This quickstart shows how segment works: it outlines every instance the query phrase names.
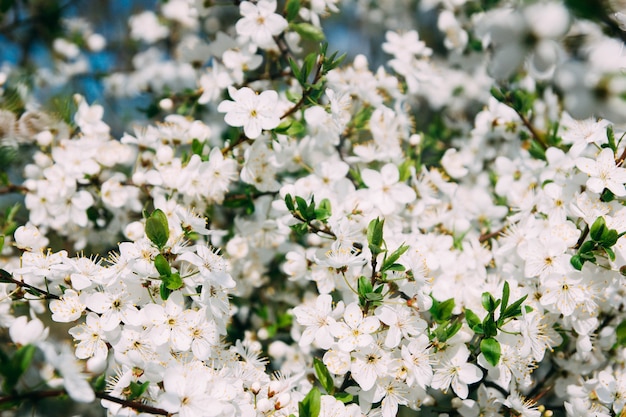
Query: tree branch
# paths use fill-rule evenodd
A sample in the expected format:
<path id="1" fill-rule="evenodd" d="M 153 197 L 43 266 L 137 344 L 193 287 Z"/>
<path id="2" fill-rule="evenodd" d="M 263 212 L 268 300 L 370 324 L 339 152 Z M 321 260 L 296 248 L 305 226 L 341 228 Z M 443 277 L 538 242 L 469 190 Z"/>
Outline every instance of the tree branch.
<path id="1" fill-rule="evenodd" d="M 4 270 L 0 268 L 0 282 L 11 283 L 16 285 L 21 288 L 25 288 L 34 292 L 39 293 L 43 295 L 43 299 L 52 299 L 59 300 L 60 298 L 59 296 L 51 293 L 47 291 L 33 286 L 22 281 L 16 280 L 11 274 Z"/>

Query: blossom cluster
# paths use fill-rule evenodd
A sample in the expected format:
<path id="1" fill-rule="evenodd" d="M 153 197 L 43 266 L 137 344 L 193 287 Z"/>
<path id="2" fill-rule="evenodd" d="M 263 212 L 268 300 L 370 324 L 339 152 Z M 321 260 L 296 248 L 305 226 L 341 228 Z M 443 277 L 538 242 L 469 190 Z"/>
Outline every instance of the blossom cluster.
<path id="1" fill-rule="evenodd" d="M 624 12 L 573 1 L 489 2 L 468 0 L 419 2 L 419 11 L 437 18 L 429 37 L 416 30 L 403 2 L 355 2 L 355 15 L 373 28 L 384 27 L 381 49 L 388 60 L 376 68 L 371 57 L 357 53 L 349 61 L 326 42 L 321 19 L 352 4 L 334 1 L 276 0 L 243 1 L 227 5 L 188 0 L 171 0 L 129 17 L 129 37 L 137 48 L 129 70 L 107 74 L 104 83 L 110 97 L 128 100 L 141 93 L 152 96 L 145 118 L 116 132 L 101 105 L 75 91 L 65 112 L 48 108 L 20 80 L 18 67 L 0 66 L 0 194 L 23 194 L 25 210 L 9 205 L 0 219 L 0 327 L 7 330 L 0 349 L 0 410 L 44 415 L 45 400 L 57 396 L 59 412 L 73 412 L 62 398 L 105 408 L 107 415 L 360 417 L 408 415 L 515 416 L 619 416 L 626 405 L 626 329 L 624 276 L 626 272 L 626 121 L 622 45 L 626 38 Z M 69 20 L 51 44 L 56 56 L 52 66 L 30 74 L 40 84 L 58 85 L 89 72 L 89 53 L 106 48 L 106 40 L 85 21 Z"/>

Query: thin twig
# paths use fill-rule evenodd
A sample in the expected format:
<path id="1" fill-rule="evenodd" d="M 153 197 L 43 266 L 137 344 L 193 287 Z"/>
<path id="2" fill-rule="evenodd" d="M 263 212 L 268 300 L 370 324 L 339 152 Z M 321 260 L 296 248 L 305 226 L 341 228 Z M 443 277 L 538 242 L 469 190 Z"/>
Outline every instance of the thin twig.
<path id="1" fill-rule="evenodd" d="M 0 195 L 4 195 L 6 194 L 18 192 L 21 193 L 25 193 L 29 191 L 25 186 L 18 185 L 14 184 L 10 184 L 5 187 L 1 188 L 0 189 Z"/>
<path id="2" fill-rule="evenodd" d="M 4 270 L 0 268 L 0 282 L 5 282 L 12 283 L 22 288 L 28 289 L 36 293 L 39 293 L 43 295 L 43 299 L 52 299 L 59 300 L 60 298 L 59 296 L 51 293 L 47 291 L 33 286 L 22 281 L 16 280 L 11 274 Z"/>

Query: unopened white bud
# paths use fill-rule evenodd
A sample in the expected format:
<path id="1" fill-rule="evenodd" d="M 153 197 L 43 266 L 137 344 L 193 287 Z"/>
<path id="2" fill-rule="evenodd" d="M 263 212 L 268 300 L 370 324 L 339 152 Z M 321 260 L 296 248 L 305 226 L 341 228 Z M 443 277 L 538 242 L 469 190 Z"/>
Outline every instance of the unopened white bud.
<path id="1" fill-rule="evenodd" d="M 278 410 L 282 408 L 285 408 L 289 403 L 291 399 L 289 393 L 284 393 L 280 394 L 275 404 L 275 409 Z"/>
<path id="2" fill-rule="evenodd" d="M 250 391 L 256 396 L 260 392 L 261 388 L 261 384 L 257 381 L 256 381 L 254 382 L 253 382 L 250 388 Z"/>
<path id="3" fill-rule="evenodd" d="M 174 105 L 174 104 L 172 100 L 168 98 L 165 98 L 159 101 L 159 106 L 162 110 L 169 111 L 173 109 Z"/>

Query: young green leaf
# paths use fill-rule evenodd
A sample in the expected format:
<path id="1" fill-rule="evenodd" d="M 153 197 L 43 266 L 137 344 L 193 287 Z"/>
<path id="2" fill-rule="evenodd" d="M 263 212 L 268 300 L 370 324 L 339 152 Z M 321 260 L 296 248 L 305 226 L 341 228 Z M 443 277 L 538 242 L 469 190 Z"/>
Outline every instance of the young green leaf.
<path id="1" fill-rule="evenodd" d="M 617 344 L 621 346 L 626 346 L 626 320 L 624 320 L 617 326 L 616 331 L 617 340 Z"/>
<path id="2" fill-rule="evenodd" d="M 581 271 L 584 263 L 584 259 L 582 259 L 580 255 L 573 255 L 570 260 L 570 263 L 576 270 Z"/>
<path id="3" fill-rule="evenodd" d="M 166 282 L 162 281 L 160 287 L 160 296 L 162 300 L 167 300 L 172 292 L 172 290 L 168 288 Z"/>
<path id="4" fill-rule="evenodd" d="M 471 329 L 476 332 L 475 328 L 479 327 L 480 326 L 482 331 L 482 325 L 481 327 L 482 322 L 480 318 L 471 310 L 469 309 L 465 309 L 465 318 L 467 323 L 470 328 Z"/>
<path id="5" fill-rule="evenodd" d="M 496 339 L 492 338 L 486 338 L 481 341 L 480 346 L 481 351 L 489 364 L 496 366 L 501 356 L 501 348 L 499 343 Z"/>
<path id="6" fill-rule="evenodd" d="M 160 249 L 164 248 L 169 238 L 169 229 L 167 217 L 161 209 L 157 209 L 146 219 L 145 230 L 146 236 Z"/>
<path id="7" fill-rule="evenodd" d="M 178 273 L 177 273 L 166 276 L 162 276 L 161 278 L 167 289 L 172 290 L 177 290 L 183 287 L 183 283 L 182 279 Z"/>
<path id="8" fill-rule="evenodd" d="M 319 390 L 315 386 L 305 397 L 298 405 L 300 417 L 318 417 L 320 412 L 321 406 L 321 395 Z"/>
<path id="9" fill-rule="evenodd" d="M 590 226 L 589 232 L 591 239 L 597 242 L 601 241 L 602 235 L 605 231 L 607 229 L 605 221 L 603 217 L 598 217 L 594 222 L 591 227 Z"/>
<path id="10" fill-rule="evenodd" d="M 300 0 L 287 0 L 285 7 L 285 17 L 288 22 L 290 22 L 294 20 L 298 15 L 298 13 L 300 9 L 301 3 L 300 5 Z"/>
<path id="11" fill-rule="evenodd" d="M 501 301 L 500 310 L 501 316 L 508 305 L 508 303 L 510 295 L 510 288 L 508 282 L 504 281 L 503 292 L 503 296 Z"/>
<path id="12" fill-rule="evenodd" d="M 385 259 L 381 268 L 381 271 L 385 271 L 390 269 L 391 266 L 395 264 L 395 263 L 400 257 L 402 255 L 409 249 L 409 246 L 403 244 L 396 250 L 387 257 L 385 257 Z"/>
<path id="13" fill-rule="evenodd" d="M 367 237 L 370 250 L 374 256 L 375 256 L 383 252 L 382 246 L 383 242 L 383 232 L 384 220 L 377 218 L 370 221 L 368 225 L 367 232 Z"/>
<path id="14" fill-rule="evenodd" d="M 290 28 L 296 32 L 304 39 L 318 42 L 324 40 L 325 36 L 322 29 L 309 23 L 301 23 L 291 24 Z"/>
<path id="15" fill-rule="evenodd" d="M 165 258 L 162 254 L 158 254 L 155 258 L 154 263 L 157 270 L 161 276 L 170 276 L 171 274 L 171 268 L 168 261 Z"/>
<path id="16" fill-rule="evenodd" d="M 324 389 L 329 395 L 333 395 L 335 390 L 333 378 L 323 362 L 318 359 L 319 358 L 314 358 L 314 368 L 317 378 Z"/>

